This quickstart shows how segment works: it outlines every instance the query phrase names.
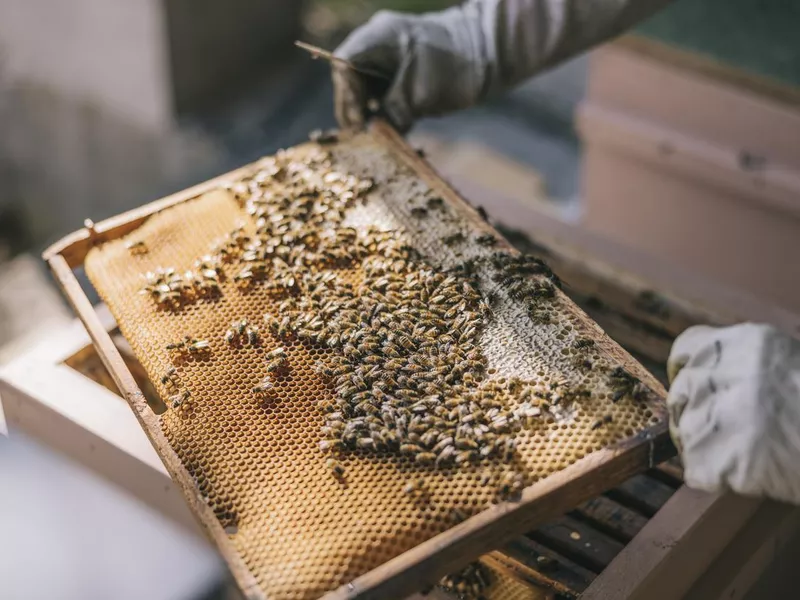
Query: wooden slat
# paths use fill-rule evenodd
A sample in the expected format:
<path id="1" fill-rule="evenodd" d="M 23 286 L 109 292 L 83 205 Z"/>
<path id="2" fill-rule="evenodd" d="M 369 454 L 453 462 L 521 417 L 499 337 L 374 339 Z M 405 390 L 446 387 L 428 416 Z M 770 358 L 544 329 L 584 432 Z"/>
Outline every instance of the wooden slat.
<path id="1" fill-rule="evenodd" d="M 673 488 L 651 477 L 644 475 L 636 475 L 607 493 L 608 496 L 619 503 L 634 509 L 649 517 L 654 516 L 664 505 L 675 492 Z"/>
<path id="2" fill-rule="evenodd" d="M 646 517 L 604 496 L 599 496 L 580 505 L 572 514 L 578 518 L 584 520 L 595 528 L 621 542 L 626 543 L 632 539 L 647 523 Z"/>
<path id="3" fill-rule="evenodd" d="M 533 540 L 552 548 L 581 566 L 596 573 L 601 572 L 624 547 L 622 543 L 598 531 L 585 522 L 579 521 L 571 517 L 563 517 L 540 527 L 528 534 Z"/>
<path id="4" fill-rule="evenodd" d="M 525 536 L 518 536 L 503 546 L 499 552 L 535 571 L 543 584 L 558 590 L 562 594 L 576 596 L 590 585 L 596 576 L 593 572 L 575 563 L 552 549 L 537 542 Z"/>
<path id="5" fill-rule="evenodd" d="M 656 466 L 656 468 L 647 473 L 655 477 L 664 483 L 677 489 L 683 484 L 683 468 L 678 457 L 676 457 Z"/>

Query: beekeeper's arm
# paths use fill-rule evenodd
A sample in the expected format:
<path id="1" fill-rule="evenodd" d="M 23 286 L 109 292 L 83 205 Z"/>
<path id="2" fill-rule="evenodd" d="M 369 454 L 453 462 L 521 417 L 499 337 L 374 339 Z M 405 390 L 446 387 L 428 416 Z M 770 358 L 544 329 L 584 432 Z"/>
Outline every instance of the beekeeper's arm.
<path id="1" fill-rule="evenodd" d="M 682 455 L 685 480 L 689 486 L 709 491 L 732 490 L 740 494 L 767 497 L 800 505 L 800 342 L 770 326 L 746 323 L 728 328 L 694 327 L 681 334 L 673 346 L 668 366 L 671 383 L 668 399 L 671 433 Z"/>
<path id="2" fill-rule="evenodd" d="M 388 117 L 399 129 L 406 130 L 420 117 L 438 115 L 472 106 L 490 95 L 501 92 L 542 71 L 624 31 L 667 4 L 671 0 L 470 0 L 444 11 L 418 15 L 382 11 L 348 37 L 334 54 L 361 67 L 386 74 L 387 82 L 379 98 Z M 366 107 L 371 94 L 363 77 L 346 68 L 334 67 L 335 104 L 337 117 L 342 127 L 361 127 Z"/>

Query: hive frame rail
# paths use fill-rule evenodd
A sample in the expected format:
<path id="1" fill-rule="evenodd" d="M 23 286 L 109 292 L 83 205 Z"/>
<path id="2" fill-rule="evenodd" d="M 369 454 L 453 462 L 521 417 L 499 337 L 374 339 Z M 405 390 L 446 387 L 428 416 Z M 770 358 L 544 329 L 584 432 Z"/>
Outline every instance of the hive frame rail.
<path id="1" fill-rule="evenodd" d="M 673 456 L 676 452 L 670 441 L 666 420 L 616 445 L 587 455 L 566 468 L 526 488 L 517 501 L 497 504 L 392 559 L 324 596 L 326 600 L 395 598 L 407 596 L 511 540 L 522 530 L 529 530 L 563 513 L 565 507 L 572 507 Z M 162 459 L 169 474 L 182 491 L 191 510 L 220 552 L 245 596 L 256 600 L 264 597 L 252 574 L 234 549 L 225 531 L 197 490 L 194 481 L 160 430 L 157 416 L 149 407 L 142 392 L 72 270 L 82 265 L 90 249 L 98 244 L 119 238 L 135 230 L 151 216 L 165 209 L 198 197 L 249 172 L 254 165 L 248 165 L 188 189 L 95 224 L 88 221 L 85 228 L 67 236 L 46 250 L 43 255 L 60 287 L 86 329 L 101 359 Z M 370 129 L 374 136 L 433 189 L 468 217 L 474 225 L 496 236 L 497 232 L 452 188 L 385 122 L 375 120 Z M 609 341 L 604 348 L 656 392 L 663 394 L 663 387 L 644 369 Z M 575 315 L 593 327 L 598 327 L 576 306 Z M 500 239 L 499 247 L 517 253 L 506 240 Z"/>

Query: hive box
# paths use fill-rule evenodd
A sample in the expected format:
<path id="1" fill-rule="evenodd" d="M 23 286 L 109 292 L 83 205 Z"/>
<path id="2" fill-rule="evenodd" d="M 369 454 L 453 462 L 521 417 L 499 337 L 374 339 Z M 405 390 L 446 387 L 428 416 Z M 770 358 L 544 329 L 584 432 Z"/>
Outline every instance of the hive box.
<path id="1" fill-rule="evenodd" d="M 638 39 L 627 39 L 598 50 L 592 58 L 588 96 L 579 111 L 579 130 L 586 147 L 581 182 L 585 203 L 584 228 L 612 238 L 630 248 L 665 259 L 788 308 L 800 309 L 800 266 L 795 259 L 800 243 L 800 94 L 711 64 Z"/>

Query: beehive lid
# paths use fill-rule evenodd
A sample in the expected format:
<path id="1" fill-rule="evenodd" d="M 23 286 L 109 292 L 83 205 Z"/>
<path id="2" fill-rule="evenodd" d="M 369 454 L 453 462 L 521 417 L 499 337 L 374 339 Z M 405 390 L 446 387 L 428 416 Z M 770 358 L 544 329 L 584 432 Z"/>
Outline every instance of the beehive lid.
<path id="1" fill-rule="evenodd" d="M 346 584 L 487 508 L 499 516 L 549 477 L 590 455 L 632 439 L 650 427 L 665 425 L 659 385 L 559 291 L 557 280 L 541 262 L 519 256 L 419 162 L 380 135 L 365 132 L 334 143 L 303 145 L 255 163 L 244 177 L 155 214 L 133 233 L 90 250 L 85 270 L 165 401 L 166 410 L 157 417 L 138 411 L 148 434 L 250 597 L 315 598 Z M 612 487 L 611 479 L 594 485 Z"/>

